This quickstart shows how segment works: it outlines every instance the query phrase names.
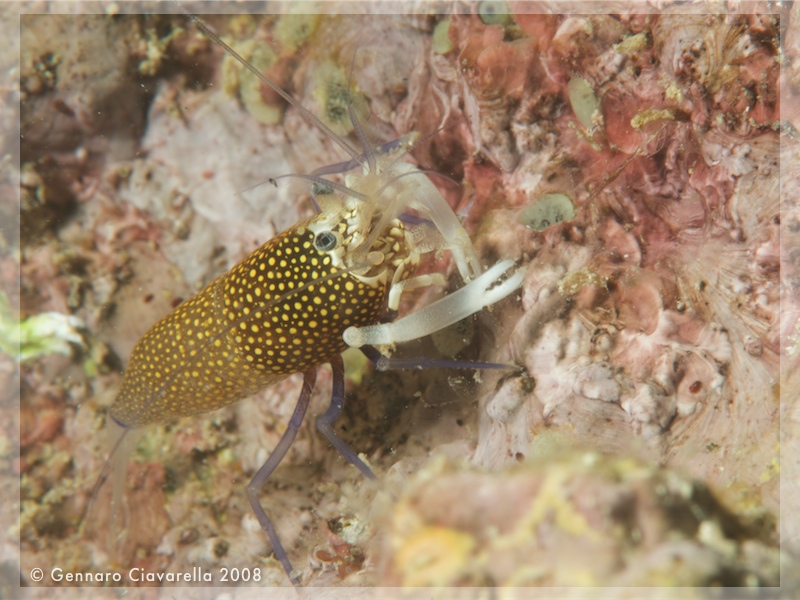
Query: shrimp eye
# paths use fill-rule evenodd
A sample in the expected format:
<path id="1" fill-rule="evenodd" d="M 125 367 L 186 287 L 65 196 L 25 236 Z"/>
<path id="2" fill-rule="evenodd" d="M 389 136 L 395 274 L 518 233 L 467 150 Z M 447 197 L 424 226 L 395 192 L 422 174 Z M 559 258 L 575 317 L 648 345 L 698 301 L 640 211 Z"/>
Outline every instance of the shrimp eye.
<path id="1" fill-rule="evenodd" d="M 321 252 L 329 252 L 336 248 L 338 244 L 337 236 L 332 231 L 321 231 L 315 235 L 314 245 L 316 249 Z"/>

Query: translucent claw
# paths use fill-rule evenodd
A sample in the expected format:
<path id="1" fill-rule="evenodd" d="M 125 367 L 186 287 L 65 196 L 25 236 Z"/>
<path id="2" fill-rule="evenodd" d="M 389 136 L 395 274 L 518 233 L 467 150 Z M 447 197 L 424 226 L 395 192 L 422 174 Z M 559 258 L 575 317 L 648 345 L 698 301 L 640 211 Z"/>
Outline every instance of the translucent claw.
<path id="1" fill-rule="evenodd" d="M 517 269 L 503 281 L 499 279 L 515 265 L 510 259 L 499 262 L 494 266 L 459 290 L 433 303 L 418 311 L 393 322 L 356 328 L 352 327 L 345 330 L 343 338 L 348 345 L 358 348 L 365 345 L 385 345 L 404 342 L 423 337 L 445 328 L 501 300 L 513 292 L 521 285 L 524 275 L 524 269 Z"/>

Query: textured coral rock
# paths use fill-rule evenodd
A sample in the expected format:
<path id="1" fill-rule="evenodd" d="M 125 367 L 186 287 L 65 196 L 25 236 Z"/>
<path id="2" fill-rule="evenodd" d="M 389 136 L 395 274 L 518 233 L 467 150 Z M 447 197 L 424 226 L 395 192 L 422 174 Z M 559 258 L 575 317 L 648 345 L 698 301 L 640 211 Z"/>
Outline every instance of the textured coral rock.
<path id="1" fill-rule="evenodd" d="M 510 337 L 515 356 L 525 364 L 531 385 L 505 384 L 487 398 L 474 461 L 495 468 L 526 452 L 544 427 L 566 432 L 573 443 L 616 453 L 638 452 L 709 482 L 742 512 L 778 511 L 778 407 L 779 323 L 778 236 L 780 231 L 778 173 L 776 22 L 759 15 L 660 15 L 628 22 L 623 32 L 618 19 L 599 16 L 557 19 L 526 15 L 520 27 L 550 41 L 540 59 L 547 68 L 540 90 L 558 86 L 546 100 L 560 103 L 549 138 L 540 138 L 539 125 L 519 130 L 518 147 L 534 135 L 550 158 L 553 172 L 567 166 L 574 188 L 531 172 L 524 157 L 515 171 L 505 175 L 499 163 L 492 194 L 533 202 L 553 190 L 575 195 L 578 217 L 531 238 L 520 247 L 533 257 L 523 291 L 524 313 Z M 588 127 L 582 123 L 566 83 L 578 75 L 591 84 L 599 107 Z M 511 252 L 500 226 L 482 241 Z M 531 102 L 545 102 L 533 94 L 534 101 L 520 100 L 516 122 L 529 118 Z M 466 17 L 462 29 L 481 27 L 475 18 Z"/>
<path id="2" fill-rule="evenodd" d="M 550 439 L 550 447 L 535 459 L 499 472 L 465 468 L 443 460 L 434 461 L 405 484 L 386 528 L 382 561 L 383 582 L 392 585 L 417 586 L 563 586 L 578 585 L 645 586 L 706 586 L 777 585 L 778 553 L 753 523 L 738 522 L 702 485 L 667 471 L 659 470 L 632 459 L 610 459 L 588 452 L 560 454 L 559 443 Z"/>

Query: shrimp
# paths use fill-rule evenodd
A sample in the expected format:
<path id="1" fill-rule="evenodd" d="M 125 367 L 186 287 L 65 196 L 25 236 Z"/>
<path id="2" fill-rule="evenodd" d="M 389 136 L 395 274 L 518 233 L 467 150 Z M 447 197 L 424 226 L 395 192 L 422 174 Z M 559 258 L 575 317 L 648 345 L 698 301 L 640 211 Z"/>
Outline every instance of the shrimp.
<path id="1" fill-rule="evenodd" d="M 303 388 L 285 433 L 247 488 L 249 501 L 289 579 L 297 586 L 300 579 L 259 499 L 261 488 L 289 449 L 304 418 L 314 386 L 317 367 L 329 363 L 334 374 L 331 408 L 317 419 L 317 427 L 327 440 L 368 478 L 376 478 L 369 466 L 331 428 L 344 403 L 344 371 L 341 353 L 349 347 L 362 348 L 368 357 L 391 369 L 392 359 L 375 350 L 432 334 L 507 297 L 521 285 L 524 273 L 509 260 L 502 260 L 484 272 L 465 228 L 426 174 L 401 159 L 417 137 L 412 135 L 379 147 L 373 146 L 352 102 L 347 101 L 347 113 L 360 148 L 338 134 L 223 41 L 197 16 L 189 15 L 196 26 L 346 152 L 348 160 L 309 173 L 287 176 L 308 182 L 317 213 L 271 239 L 149 328 L 133 349 L 118 395 L 109 411 L 109 423 L 119 432 L 111 455 L 117 462 L 138 428 L 216 410 L 239 401 L 295 373 L 303 373 Z M 465 286 L 418 311 L 386 323 L 381 318 L 398 310 L 402 294 L 408 290 L 446 283 L 441 273 L 416 274 L 423 255 L 448 250 Z M 498 367 L 489 363 L 449 363 L 449 367 Z M 344 184 L 328 176 L 343 173 Z M 115 482 L 115 498 L 121 493 L 121 484 Z M 411 220 L 406 215 L 413 210 L 419 217 Z M 421 358 L 417 366 L 432 365 Z"/>

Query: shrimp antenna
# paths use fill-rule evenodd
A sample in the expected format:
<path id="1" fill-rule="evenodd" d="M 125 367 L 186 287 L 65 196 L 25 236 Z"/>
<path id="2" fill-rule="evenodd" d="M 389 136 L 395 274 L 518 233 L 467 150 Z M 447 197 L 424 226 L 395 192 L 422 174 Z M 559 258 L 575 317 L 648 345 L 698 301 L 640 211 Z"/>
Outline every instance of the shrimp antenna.
<path id="1" fill-rule="evenodd" d="M 92 493 L 87 504 L 82 520 L 85 524 L 88 515 L 92 514 L 92 510 L 102 487 L 108 478 L 114 458 L 123 445 L 123 443 L 131 430 L 123 425 L 123 429 L 117 438 L 114 442 L 111 450 L 103 465 L 93 488 Z M 119 511 L 119 505 L 114 509 Z M 115 500 L 119 500 L 117 497 Z"/>
<path id="2" fill-rule="evenodd" d="M 406 142 L 405 154 L 409 154 L 416 148 L 420 147 L 422 143 L 433 138 L 443 131 L 455 126 L 455 125 L 463 120 L 459 118 L 457 118 L 448 123 L 440 125 L 437 129 L 424 135 L 415 135 L 413 138 Z M 403 156 L 402 155 L 395 158 L 387 167 L 387 169 L 391 169 L 396 164 L 402 160 Z M 440 175 L 440 174 L 430 171 L 419 169 L 419 170 L 428 174 L 433 174 Z M 455 182 L 459 185 L 461 183 Z"/>
<path id="3" fill-rule="evenodd" d="M 347 111 L 355 132 L 362 147 L 364 155 L 366 159 L 369 172 L 373 174 L 376 170 L 376 161 L 375 154 L 364 127 L 357 118 L 353 107 L 352 84 L 352 78 L 355 66 L 355 58 L 360 44 L 361 34 L 359 34 L 355 50 L 353 52 L 348 76 Z"/>
<path id="4" fill-rule="evenodd" d="M 362 201 L 369 201 L 369 196 L 352 189 L 344 185 L 313 174 L 296 173 L 292 173 L 269 178 L 252 185 L 237 192 L 237 195 L 242 195 L 266 184 L 270 184 L 276 187 L 279 180 L 291 178 L 296 179 L 305 180 L 317 185 L 322 189 L 329 189 L 338 191 L 343 195 L 352 197 Z"/>
<path id="5" fill-rule="evenodd" d="M 206 36 L 218 44 L 228 53 L 262 82 L 267 85 L 287 102 L 296 109 L 313 125 L 320 128 L 323 132 L 353 158 L 363 162 L 362 155 L 345 140 L 336 134 L 316 116 L 303 106 L 280 86 L 261 72 L 245 59 L 215 33 L 210 28 L 200 17 L 189 12 L 178 2 L 180 8 Z"/>
<path id="6" fill-rule="evenodd" d="M 351 197 L 365 202 L 369 200 L 370 196 L 359 192 L 350 188 L 345 185 L 310 174 L 295 173 L 277 176 L 271 178 L 266 182 L 277 186 L 277 180 L 290 178 L 309 181 L 322 187 L 337 191 L 344 196 Z"/>

